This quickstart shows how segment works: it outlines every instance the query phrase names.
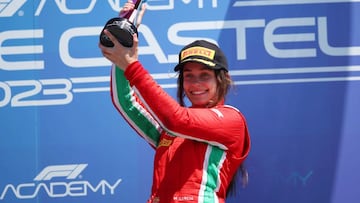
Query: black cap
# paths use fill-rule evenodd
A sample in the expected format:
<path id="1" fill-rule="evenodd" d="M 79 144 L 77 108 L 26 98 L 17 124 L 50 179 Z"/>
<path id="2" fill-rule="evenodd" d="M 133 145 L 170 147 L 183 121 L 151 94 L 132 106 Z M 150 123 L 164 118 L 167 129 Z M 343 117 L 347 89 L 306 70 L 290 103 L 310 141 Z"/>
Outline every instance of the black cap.
<path id="1" fill-rule="evenodd" d="M 174 71 L 179 71 L 185 63 L 190 61 L 194 62 L 198 62 L 208 66 L 209 68 L 218 70 L 222 69 L 226 71 L 228 71 L 228 65 L 227 60 L 224 54 L 220 48 L 215 44 L 204 40 L 197 40 L 187 45 L 180 51 L 179 56 L 179 63 L 175 66 Z"/>

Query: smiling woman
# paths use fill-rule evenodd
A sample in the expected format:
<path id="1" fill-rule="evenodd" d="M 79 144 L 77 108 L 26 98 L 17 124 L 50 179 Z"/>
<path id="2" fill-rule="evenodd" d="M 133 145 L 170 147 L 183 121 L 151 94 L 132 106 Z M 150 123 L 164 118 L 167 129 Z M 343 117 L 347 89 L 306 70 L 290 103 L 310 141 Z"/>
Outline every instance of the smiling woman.
<path id="1" fill-rule="evenodd" d="M 210 199 L 215 202 L 224 203 L 236 172 L 242 169 L 241 165 L 248 155 L 250 147 L 250 140 L 245 119 L 237 109 L 224 104 L 224 98 L 231 83 L 226 66 L 218 69 L 220 63 L 216 62 L 215 58 L 204 58 L 195 54 L 188 58 L 179 61 L 179 65 L 175 68 L 179 70 L 178 88 L 179 104 L 165 92 L 135 58 L 129 60 L 128 56 L 136 56 L 136 54 L 111 55 L 111 50 L 108 57 L 123 64 L 129 64 L 124 66 L 114 66 L 112 72 L 112 98 L 115 106 L 133 128 L 155 149 L 154 168 L 152 194 L 148 202 L 206 202 Z M 196 46 L 209 47 L 214 45 L 206 41 L 201 40 L 190 44 L 189 46 Z M 114 40 L 119 52 L 125 52 L 130 51 L 135 53 L 136 48 L 127 49 Z M 182 100 L 186 96 L 191 101 L 191 107 L 185 107 Z M 226 65 L 226 59 L 222 57 L 219 61 Z M 214 63 L 214 66 L 204 65 L 208 62 Z M 220 49 L 212 49 L 216 55 Z M 134 35 L 135 46 L 137 43 L 136 35 Z M 99 46 L 104 50 L 109 48 Z"/>
<path id="2" fill-rule="evenodd" d="M 250 148 L 250 139 L 245 118 L 237 109 L 224 104 L 225 97 L 231 84 L 226 57 L 218 46 L 205 40 L 197 40 L 184 47 L 179 54 L 179 63 L 175 66 L 174 71 L 179 72 L 178 83 L 178 103 L 160 87 L 138 60 L 138 39 L 136 34 L 133 35 L 134 46 L 129 48 L 122 46 L 113 35 L 105 29 L 104 32 L 114 44 L 113 48 L 98 44 L 104 56 L 113 63 L 111 93 L 114 105 L 128 122 L 155 150 L 152 191 L 148 203 L 164 202 L 168 203 L 187 202 L 215 202 L 224 203 L 233 184 L 233 179 L 238 170 L 242 170 L 241 165 L 248 155 Z M 192 106 L 186 107 L 183 100 L 185 96 L 190 100 Z"/>

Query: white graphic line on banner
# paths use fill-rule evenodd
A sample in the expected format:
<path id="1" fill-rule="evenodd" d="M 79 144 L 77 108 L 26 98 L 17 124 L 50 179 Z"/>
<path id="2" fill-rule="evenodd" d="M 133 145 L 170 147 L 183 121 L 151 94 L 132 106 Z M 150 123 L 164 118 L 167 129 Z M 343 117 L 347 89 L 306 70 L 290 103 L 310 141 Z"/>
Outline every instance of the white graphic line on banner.
<path id="1" fill-rule="evenodd" d="M 110 78 L 109 76 L 103 76 L 101 77 L 97 76 L 95 77 L 82 77 L 74 78 L 70 78 L 73 83 L 83 83 L 100 82 L 107 82 L 111 79 Z"/>
<path id="2" fill-rule="evenodd" d="M 307 73 L 314 73 L 335 72 L 351 72 L 360 71 L 360 66 L 335 66 L 331 67 L 312 67 L 292 68 L 287 68 L 267 69 L 262 69 L 248 70 L 250 69 L 244 70 L 238 70 L 230 71 L 230 74 L 234 76 L 255 75 L 261 75 L 286 74 Z"/>
<path id="3" fill-rule="evenodd" d="M 282 84 L 301 83 L 306 83 L 325 82 L 335 82 L 354 81 L 360 81 L 360 76 L 356 77 L 356 76 L 352 77 L 337 77 L 317 78 L 308 78 L 288 79 L 278 79 L 258 80 L 254 80 L 238 81 L 234 81 L 234 85 L 254 85 L 273 84 Z M 160 86 L 166 89 L 169 88 L 177 88 L 177 84 L 161 84 Z"/>
<path id="4" fill-rule="evenodd" d="M 98 88 L 75 88 L 72 90 L 74 93 L 78 93 L 93 92 L 106 92 L 110 91 L 110 87 L 100 87 Z"/>
<path id="5" fill-rule="evenodd" d="M 260 80 L 240 81 L 234 81 L 235 85 L 249 85 L 268 84 L 280 84 L 299 83 L 304 83 L 323 82 L 334 82 L 353 81 L 360 81 L 360 76 L 356 76 L 352 77 L 338 77 L 318 78 L 309 78 L 289 79 L 278 79 Z"/>
<path id="6" fill-rule="evenodd" d="M 269 84 L 277 84 L 296 83 L 300 83 L 321 82 L 332 82 L 353 81 L 360 81 L 360 76 L 356 76 L 352 77 L 348 76 L 350 77 L 337 77 L 315 78 L 308 78 L 286 79 L 279 79 L 257 80 L 248 80 L 234 81 L 235 86 L 236 85 L 250 85 Z M 100 87 L 96 88 L 74 88 L 72 91 L 75 93 L 98 92 L 106 92 L 110 91 L 110 87 Z M 165 89 L 176 88 L 177 88 L 177 84 L 175 83 L 170 83 L 166 84 L 160 84 L 161 87 Z"/>
<path id="7" fill-rule="evenodd" d="M 263 75 L 282 74 L 286 74 L 307 73 L 314 73 L 335 72 L 353 72 L 360 71 L 360 66 L 330 66 L 326 67 L 307 67 L 291 68 L 287 68 L 265 69 L 257 69 L 235 70 L 229 72 L 233 76 L 256 75 Z M 159 73 L 161 74 L 152 74 L 155 80 L 156 79 L 169 79 L 173 78 L 177 79 L 175 74 L 163 73 Z"/>
<path id="8" fill-rule="evenodd" d="M 109 91 L 110 89 L 109 85 L 110 79 L 110 77 L 108 76 L 101 76 L 97 77 L 84 77 L 70 78 L 70 79 L 73 83 L 74 84 L 85 84 L 102 83 L 106 83 L 102 85 L 104 87 L 90 87 L 74 88 L 71 90 L 75 93 L 92 92 L 100 92 Z"/>
<path id="9" fill-rule="evenodd" d="M 266 69 L 260 69 L 234 70 L 229 72 L 233 76 L 244 76 L 267 75 L 289 74 L 312 73 L 320 73 L 343 72 L 356 72 L 360 71 L 360 66 L 335 66 L 331 67 L 314 67 L 288 68 Z M 235 85 L 269 84 L 299 83 L 318 82 L 325 82 L 348 81 L 356 81 L 360 80 L 360 76 L 349 76 L 347 77 L 330 77 L 308 78 L 278 79 L 256 80 L 234 80 Z M 75 87 L 71 91 L 75 93 L 98 92 L 106 92 L 110 91 L 109 83 L 111 79 L 107 76 L 100 76 L 96 77 L 82 77 L 70 78 L 70 79 Z M 158 73 L 154 74 L 151 74 L 155 80 L 174 79 L 177 77 L 176 73 Z M 159 85 L 166 89 L 178 87 L 176 83 L 163 83 Z M 85 85 L 82 87 L 76 87 L 76 85 Z"/>
<path id="10" fill-rule="evenodd" d="M 360 2 L 360 0 L 295 0 L 291 1 L 287 0 L 262 0 L 256 1 L 238 1 L 233 4 L 234 7 L 238 7 L 255 6 L 263 6 L 280 5 L 284 5 L 303 4 L 310 4 L 329 3 L 343 3 Z"/>

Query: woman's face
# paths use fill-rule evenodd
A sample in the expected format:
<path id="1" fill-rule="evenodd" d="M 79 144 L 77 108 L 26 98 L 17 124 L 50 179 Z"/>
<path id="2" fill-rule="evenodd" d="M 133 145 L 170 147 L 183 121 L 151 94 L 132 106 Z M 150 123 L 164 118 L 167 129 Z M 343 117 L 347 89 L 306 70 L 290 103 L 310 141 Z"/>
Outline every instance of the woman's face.
<path id="1" fill-rule="evenodd" d="M 211 102 L 216 100 L 217 84 L 216 80 L 215 71 L 207 68 L 208 67 L 203 64 L 195 62 L 186 62 L 183 67 L 183 80 L 184 78 L 183 85 L 185 94 L 192 104 L 192 107 L 207 107 Z"/>

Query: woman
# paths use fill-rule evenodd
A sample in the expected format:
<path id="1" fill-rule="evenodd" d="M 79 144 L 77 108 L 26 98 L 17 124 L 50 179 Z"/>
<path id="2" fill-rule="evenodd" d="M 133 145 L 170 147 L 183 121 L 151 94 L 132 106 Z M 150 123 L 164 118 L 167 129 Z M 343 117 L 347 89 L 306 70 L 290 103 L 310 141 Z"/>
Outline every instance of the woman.
<path id="1" fill-rule="evenodd" d="M 231 83 L 226 58 L 218 46 L 209 42 L 202 40 L 195 41 L 184 47 L 179 54 L 179 62 L 174 70 L 179 73 L 178 82 L 178 95 L 179 103 L 164 91 L 156 82 L 138 60 L 138 39 L 136 35 L 133 36 L 134 46 L 130 48 L 123 47 L 109 31 L 104 32 L 115 45 L 111 48 L 99 45 L 103 55 L 113 63 L 111 78 L 111 90 L 113 103 L 128 122 L 155 150 L 153 182 L 149 203 L 204 202 L 225 202 L 230 183 L 237 171 L 249 153 L 250 145 L 250 140 L 245 120 L 242 114 L 235 108 L 224 104 L 225 97 Z M 185 106 L 184 97 L 187 97 L 191 104 L 190 108 Z"/>

